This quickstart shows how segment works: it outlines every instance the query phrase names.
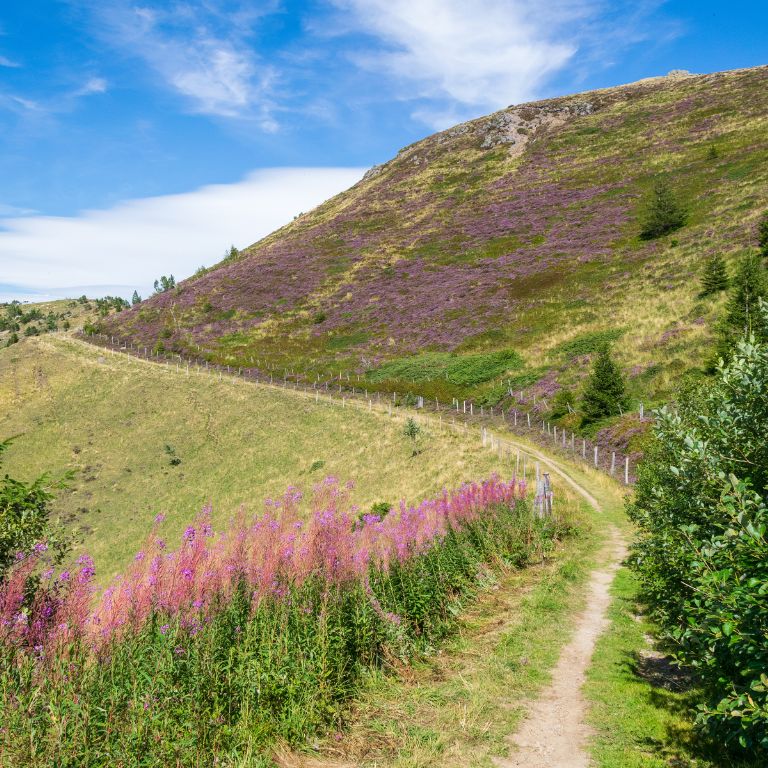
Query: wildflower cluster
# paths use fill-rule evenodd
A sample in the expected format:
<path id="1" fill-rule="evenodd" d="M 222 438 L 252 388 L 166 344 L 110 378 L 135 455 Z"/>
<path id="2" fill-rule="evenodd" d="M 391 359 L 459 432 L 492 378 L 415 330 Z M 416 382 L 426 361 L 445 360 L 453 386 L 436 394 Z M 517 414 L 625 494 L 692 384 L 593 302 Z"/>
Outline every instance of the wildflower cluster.
<path id="1" fill-rule="evenodd" d="M 413 505 L 401 504 L 386 515 L 362 514 L 351 500 L 352 485 L 329 478 L 315 486 L 307 503 L 295 487 L 265 505 L 263 513 L 250 517 L 242 510 L 223 533 L 214 533 L 208 507 L 183 532 L 178 550 L 169 551 L 160 535 L 160 518 L 125 573 L 96 595 L 93 562 L 84 555 L 70 571 L 38 573 L 42 550 L 17 561 L 0 587 L 0 719 L 9 725 L 0 735 L 0 750 L 23 764 L 34 764 L 30 750 L 57 749 L 75 759 L 94 747 L 127 763 L 149 756 L 158 764 L 186 764 L 205 752 L 213 760 L 229 758 L 245 743 L 257 750 L 277 737 L 296 743 L 336 720 L 344 703 L 355 693 L 366 669 L 430 646 L 453 627 L 459 603 L 487 583 L 489 569 L 525 564 L 558 535 L 554 522 L 536 519 L 525 501 L 525 484 L 494 477 Z M 72 706 L 63 733 L 52 733 L 51 708 Z M 51 737 L 30 739 L 31 732 Z"/>

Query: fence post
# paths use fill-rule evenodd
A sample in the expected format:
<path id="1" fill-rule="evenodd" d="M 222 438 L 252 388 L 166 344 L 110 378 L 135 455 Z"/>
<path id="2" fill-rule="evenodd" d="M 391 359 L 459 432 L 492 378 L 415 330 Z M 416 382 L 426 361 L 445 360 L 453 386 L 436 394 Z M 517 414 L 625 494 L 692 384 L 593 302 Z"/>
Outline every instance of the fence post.
<path id="1" fill-rule="evenodd" d="M 615 471 L 616 456 L 616 452 L 614 450 L 612 453 L 611 462 L 611 466 L 610 471 L 611 475 L 614 475 Z"/>
<path id="2" fill-rule="evenodd" d="M 594 446 L 594 466 L 598 468 L 598 446 Z"/>

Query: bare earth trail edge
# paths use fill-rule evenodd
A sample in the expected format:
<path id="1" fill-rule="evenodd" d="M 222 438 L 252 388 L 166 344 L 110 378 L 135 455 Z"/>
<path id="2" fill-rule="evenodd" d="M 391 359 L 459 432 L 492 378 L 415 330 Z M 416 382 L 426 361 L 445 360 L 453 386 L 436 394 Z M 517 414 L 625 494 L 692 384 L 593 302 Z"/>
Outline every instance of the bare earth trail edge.
<path id="1" fill-rule="evenodd" d="M 582 689 L 598 638 L 608 627 L 607 611 L 611 602 L 610 587 L 626 553 L 626 544 L 618 529 L 611 525 L 602 558 L 605 564 L 591 573 L 588 582 L 586 607 L 577 618 L 573 635 L 563 650 L 552 674 L 552 681 L 531 704 L 525 719 L 510 740 L 515 752 L 508 758 L 495 760 L 495 765 L 500 768 L 589 768 L 588 742 L 593 732 L 586 722 L 588 705 L 582 693 Z M 550 458 L 526 447 L 580 494 L 599 512 L 601 507 L 598 501 Z"/>

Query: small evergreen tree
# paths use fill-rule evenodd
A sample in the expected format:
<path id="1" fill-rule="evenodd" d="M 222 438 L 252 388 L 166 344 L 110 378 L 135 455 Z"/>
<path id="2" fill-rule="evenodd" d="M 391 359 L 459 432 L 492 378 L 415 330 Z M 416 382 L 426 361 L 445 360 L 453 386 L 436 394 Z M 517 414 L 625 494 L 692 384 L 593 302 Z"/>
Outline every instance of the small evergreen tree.
<path id="1" fill-rule="evenodd" d="M 160 279 L 154 281 L 154 290 L 156 294 L 166 292 L 176 287 L 176 282 L 173 275 L 167 276 L 163 275 Z"/>
<path id="2" fill-rule="evenodd" d="M 655 183 L 647 204 L 647 208 L 640 235 L 642 239 L 654 239 L 670 233 L 679 229 L 684 225 L 687 219 L 687 212 L 678 202 L 668 182 L 664 179 L 658 179 Z"/>
<path id="3" fill-rule="evenodd" d="M 142 299 L 137 290 L 134 290 L 133 295 L 131 300 L 131 304 L 135 306 L 136 305 L 140 303 Z"/>
<path id="4" fill-rule="evenodd" d="M 753 334 L 758 343 L 765 343 L 768 339 L 768 328 L 759 307 L 760 302 L 768 300 L 768 276 L 759 255 L 753 252 L 747 252 L 742 258 L 733 281 L 725 313 L 718 326 L 717 357 L 728 361 L 736 344 L 746 336 Z"/>
<path id="5" fill-rule="evenodd" d="M 758 245 L 764 258 L 768 258 L 768 210 L 762 214 L 758 224 Z"/>
<path id="6" fill-rule="evenodd" d="M 726 264 L 721 254 L 717 253 L 711 256 L 705 264 L 701 279 L 702 289 L 700 296 L 703 297 L 715 294 L 728 288 L 729 281 Z"/>
<path id="7" fill-rule="evenodd" d="M 620 414 L 628 408 L 628 400 L 623 376 L 619 367 L 613 360 L 607 345 L 602 345 L 598 352 L 591 375 L 586 385 L 582 399 L 581 408 L 585 424 L 593 423 L 603 418 Z"/>

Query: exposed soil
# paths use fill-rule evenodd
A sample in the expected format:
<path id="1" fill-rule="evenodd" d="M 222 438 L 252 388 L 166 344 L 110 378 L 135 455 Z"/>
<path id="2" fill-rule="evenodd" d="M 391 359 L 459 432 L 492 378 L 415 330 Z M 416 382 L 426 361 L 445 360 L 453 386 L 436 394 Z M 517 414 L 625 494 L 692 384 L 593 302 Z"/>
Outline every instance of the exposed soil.
<path id="1" fill-rule="evenodd" d="M 515 749 L 511 757 L 495 761 L 498 768 L 587 768 L 590 762 L 587 747 L 591 731 L 585 720 L 587 706 L 581 690 L 584 683 L 598 637 L 608 626 L 607 612 L 611 599 L 609 592 L 614 576 L 626 554 L 625 544 L 618 530 L 611 530 L 606 553 L 607 564 L 590 574 L 586 608 L 577 618 L 574 634 L 563 650 L 552 675 L 552 682 L 531 706 L 527 716 L 516 733 L 509 738 Z M 546 459 L 551 468 L 577 490 L 591 504 L 599 510 L 599 503 L 584 489 L 558 468 L 551 459 Z"/>

